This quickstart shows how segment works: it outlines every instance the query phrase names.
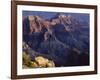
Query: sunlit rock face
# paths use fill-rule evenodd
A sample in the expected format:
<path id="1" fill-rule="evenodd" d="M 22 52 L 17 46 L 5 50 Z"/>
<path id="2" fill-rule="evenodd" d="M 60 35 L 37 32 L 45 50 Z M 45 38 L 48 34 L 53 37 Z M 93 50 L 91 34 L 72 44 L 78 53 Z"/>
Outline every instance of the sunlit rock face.
<path id="1" fill-rule="evenodd" d="M 85 25 L 84 26 L 84 22 L 80 22 L 78 19 L 73 17 L 72 15 L 59 14 L 48 20 L 40 16 L 36 15 L 35 16 L 33 15 L 27 16 L 27 17 L 23 19 L 23 42 L 25 42 L 26 46 L 23 47 L 23 51 L 27 51 L 29 55 L 29 56 L 25 58 L 28 58 L 30 56 L 30 57 L 33 62 L 29 62 L 31 65 L 32 63 L 31 67 L 33 66 L 37 67 L 41 66 L 40 67 L 54 66 L 52 67 L 69 66 L 74 66 L 89 65 L 89 24 L 85 23 Z M 39 61 L 36 57 L 37 57 L 40 56 L 42 56 L 41 57 L 39 57 Z M 48 61 L 48 62 L 45 61 L 49 60 Z M 25 54 L 24 56 L 26 56 Z M 85 59 L 85 63 L 84 61 Z M 27 61 L 26 62 L 27 64 Z"/>

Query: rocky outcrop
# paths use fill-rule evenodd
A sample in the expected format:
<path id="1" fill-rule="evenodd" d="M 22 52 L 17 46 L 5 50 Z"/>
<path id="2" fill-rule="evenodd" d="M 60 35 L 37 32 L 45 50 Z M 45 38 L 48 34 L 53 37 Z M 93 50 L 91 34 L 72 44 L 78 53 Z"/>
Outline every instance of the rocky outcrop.
<path id="1" fill-rule="evenodd" d="M 50 57 L 50 55 L 44 55 L 31 49 L 24 41 L 23 44 L 23 55 L 22 53 L 23 57 L 22 55 L 23 59 L 23 68 L 35 68 L 48 67 L 55 67 L 55 63 L 53 61 Z"/>
<path id="2" fill-rule="evenodd" d="M 26 51 L 23 47 L 23 50 L 28 52 L 30 56 L 31 60 L 35 60 L 36 57 L 41 56 L 46 59 L 50 60 L 51 63 L 53 61 L 52 65 L 54 63 L 56 67 L 63 66 L 72 66 L 83 65 L 88 65 L 89 63 L 89 26 L 87 23 L 84 28 L 83 21 L 82 23 L 73 17 L 72 15 L 59 14 L 55 16 L 57 17 L 51 18 L 51 20 L 47 20 L 39 16 L 28 16 L 28 17 L 23 19 L 23 42 L 29 46 L 29 49 L 26 45 L 27 50 Z M 87 58 L 86 59 L 85 63 L 83 63 L 83 59 Z M 34 62 L 32 64 L 36 66 L 38 65 Z M 37 61 L 38 63 L 42 65 L 43 64 Z M 51 65 L 50 63 L 49 66 Z M 84 58 L 83 57 L 84 55 Z M 83 58 L 80 58 L 81 57 Z"/>

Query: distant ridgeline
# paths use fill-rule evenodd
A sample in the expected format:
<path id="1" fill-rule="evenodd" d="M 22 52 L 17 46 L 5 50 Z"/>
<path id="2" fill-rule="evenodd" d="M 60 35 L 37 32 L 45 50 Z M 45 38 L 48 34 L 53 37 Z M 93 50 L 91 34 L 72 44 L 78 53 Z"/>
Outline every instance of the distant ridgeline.
<path id="1" fill-rule="evenodd" d="M 22 51 L 27 51 L 31 58 L 31 60 L 34 60 L 36 58 L 32 55 L 34 54 L 36 56 L 41 56 L 54 62 L 54 63 L 56 67 L 65 66 L 76 66 L 89 65 L 89 26 L 88 22 L 81 22 L 72 16 L 70 15 L 59 14 L 49 20 L 44 19 L 42 16 L 36 16 L 32 15 L 28 16 L 23 19 L 23 42 L 29 46 L 31 48 Z M 35 50 L 36 54 L 32 53 L 33 50 L 34 52 Z"/>

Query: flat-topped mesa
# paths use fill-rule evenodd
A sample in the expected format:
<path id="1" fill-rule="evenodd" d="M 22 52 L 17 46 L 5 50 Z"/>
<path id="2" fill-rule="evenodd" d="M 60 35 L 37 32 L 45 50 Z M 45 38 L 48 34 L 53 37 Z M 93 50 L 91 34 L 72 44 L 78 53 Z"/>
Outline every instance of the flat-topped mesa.
<path id="1" fill-rule="evenodd" d="M 41 22 L 42 20 L 43 19 L 38 16 L 34 16 L 30 15 L 32 16 L 28 16 L 30 27 L 30 34 L 33 32 L 40 32 L 42 28 L 42 23 Z"/>
<path id="2" fill-rule="evenodd" d="M 35 16 L 29 15 L 31 16 L 28 16 L 29 21 L 30 33 L 31 35 L 33 31 L 34 32 L 40 32 L 44 29 L 43 28 L 47 29 L 48 32 L 51 32 L 52 27 L 51 29 L 52 26 L 50 21 L 49 20 L 45 20 L 45 19 L 39 16 Z"/>

